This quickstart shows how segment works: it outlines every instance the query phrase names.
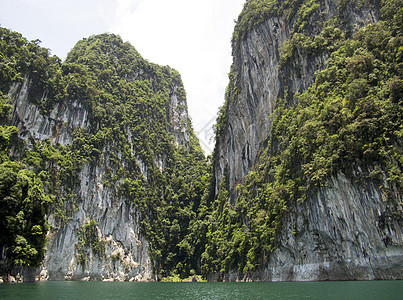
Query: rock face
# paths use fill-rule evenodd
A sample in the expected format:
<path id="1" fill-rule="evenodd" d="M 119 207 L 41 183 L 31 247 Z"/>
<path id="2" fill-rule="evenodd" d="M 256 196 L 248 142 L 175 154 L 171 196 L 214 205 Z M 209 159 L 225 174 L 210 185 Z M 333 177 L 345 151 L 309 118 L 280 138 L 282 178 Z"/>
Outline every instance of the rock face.
<path id="1" fill-rule="evenodd" d="M 233 75 L 235 80 L 230 83 L 229 89 L 230 93 L 227 113 L 228 123 L 223 133 L 216 141 L 215 163 L 216 193 L 226 170 L 228 178 L 228 187 L 232 203 L 235 203 L 236 195 L 236 186 L 243 181 L 245 176 L 258 159 L 261 146 L 270 133 L 270 123 L 268 119 L 276 104 L 276 99 L 285 97 L 286 93 L 292 95 L 296 92 L 303 92 L 312 84 L 315 71 L 324 68 L 328 53 L 323 52 L 318 55 L 309 55 L 300 50 L 290 65 L 280 69 L 280 55 L 285 42 L 290 39 L 291 30 L 295 21 L 289 22 L 284 14 L 283 16 L 271 17 L 255 28 L 247 32 L 246 38 L 233 46 Z M 309 19 L 310 27 L 308 31 L 313 37 L 321 31 L 323 22 L 335 18 L 338 13 L 337 1 L 327 1 L 320 1 L 320 7 Z M 359 10 L 347 6 L 346 11 L 347 28 L 357 30 L 367 24 L 375 23 L 378 19 L 379 11 L 370 6 Z"/>
<path id="2" fill-rule="evenodd" d="M 401 266 L 403 255 L 403 228 L 396 219 L 389 218 L 389 209 L 386 203 L 385 195 L 372 183 L 364 184 L 358 184 L 347 178 L 342 172 L 330 180 L 328 186 L 320 189 L 310 197 L 308 202 L 297 206 L 287 217 L 286 223 L 287 227 L 282 234 L 279 248 L 275 252 L 267 270 L 267 278 L 273 280 L 361 280 L 384 279 L 401 279 Z"/>
<path id="3" fill-rule="evenodd" d="M 47 271 L 50 280 L 74 280 L 86 278 L 93 280 L 100 280 L 111 279 L 123 281 L 135 278 L 136 281 L 153 280 L 150 258 L 148 252 L 148 243 L 140 233 L 139 223 L 141 219 L 136 209 L 129 199 L 117 197 L 115 189 L 103 186 L 102 174 L 106 171 L 100 166 L 93 167 L 87 164 L 82 169 L 79 175 L 80 185 L 80 197 L 83 201 L 79 203 L 77 211 L 68 222 L 55 233 L 51 233 L 44 262 L 44 266 Z M 88 259 L 84 267 L 77 262 L 76 251 L 76 246 L 80 241 L 79 232 L 83 225 L 92 220 L 98 222 L 97 229 L 98 241 L 106 246 L 102 257 L 90 249 Z M 50 214 L 49 219 L 51 225 L 55 224 L 54 218 Z"/>
<path id="4" fill-rule="evenodd" d="M 174 134 L 177 145 L 183 146 L 188 149 L 189 147 L 188 122 L 188 115 L 186 99 L 182 96 L 176 92 L 182 87 L 174 86 L 170 97 L 169 114 L 170 124 L 172 124 L 170 130 Z"/>
<path id="5" fill-rule="evenodd" d="M 105 171 L 102 166 L 91 166 L 87 164 L 82 169 L 79 175 L 80 186 L 78 193 L 81 200 L 75 212 L 69 221 L 55 232 L 51 232 L 42 271 L 48 280 L 75 280 L 89 277 L 94 280 L 107 279 L 127 280 L 132 277 L 138 280 L 153 280 L 150 259 L 148 255 L 148 243 L 139 232 L 139 216 L 129 199 L 117 198 L 115 188 L 103 188 L 102 173 Z M 29 78 L 25 78 L 23 84 L 13 85 L 9 94 L 12 96 L 14 105 L 13 122 L 19 129 L 22 138 L 26 139 L 45 140 L 50 139 L 54 142 L 66 145 L 72 142 L 72 129 L 85 128 L 89 125 L 86 111 L 78 100 L 56 105 L 49 117 L 42 115 L 38 107 L 28 99 Z M 87 267 L 80 266 L 76 258 L 76 245 L 79 241 L 79 229 L 90 220 L 96 220 L 98 227 L 99 240 L 106 242 L 105 257 L 98 257 L 91 252 Z M 54 216 L 50 213 L 48 220 L 51 226 L 57 226 Z"/>
<path id="6" fill-rule="evenodd" d="M 49 117 L 43 116 L 40 111 L 39 107 L 30 101 L 28 95 L 28 91 L 31 81 L 29 77 L 25 77 L 23 83 L 14 83 L 11 88 L 9 94 L 12 95 L 14 108 L 13 115 L 13 124 L 19 129 L 20 137 L 26 140 L 32 139 L 45 140 L 50 139 L 55 143 L 63 145 L 71 144 L 72 140 L 71 130 L 75 128 L 85 128 L 89 126 L 88 119 L 88 111 L 83 106 L 81 102 L 77 100 L 66 103 L 57 103 L 51 113 Z"/>
<path id="7" fill-rule="evenodd" d="M 403 275 L 403 227 L 401 222 L 390 217 L 390 210 L 382 190 L 372 182 L 357 183 L 350 177 L 340 172 L 329 180 L 329 185 L 308 196 L 306 201 L 291 207 L 282 221 L 284 225 L 279 234 L 278 243 L 267 264 L 258 271 L 245 274 L 237 271 L 211 274 L 208 280 L 239 281 L 245 280 L 260 281 L 352 280 L 389 279 L 401 279 Z M 215 152 L 215 166 L 216 194 L 220 193 L 220 184 L 226 175 L 231 206 L 235 205 L 237 197 L 236 185 L 244 182 L 245 177 L 259 159 L 259 153 L 263 144 L 270 134 L 270 125 L 269 116 L 273 111 L 278 98 L 285 98 L 291 106 L 297 101 L 291 96 L 296 92 L 304 92 L 313 83 L 315 70 L 323 69 L 328 55 L 325 51 L 317 55 L 307 54 L 300 48 L 285 67 L 280 67 L 280 59 L 283 46 L 291 37 L 291 33 L 295 20 L 287 22 L 286 16 L 273 16 L 246 32 L 245 38 L 234 44 L 232 74 L 226 106 L 227 121 L 217 140 Z M 365 25 L 376 22 L 380 16 L 378 4 L 366 6 L 358 10 L 347 4 L 344 14 L 346 27 L 353 32 Z M 321 31 L 318 20 L 330 20 L 338 15 L 338 1 L 319 1 L 319 10 L 309 18 L 307 34 L 313 37 Z M 398 191 L 396 197 L 401 204 L 401 196 Z"/>
<path id="8" fill-rule="evenodd" d="M 79 200 L 71 200 L 74 209 L 72 215 L 62 225 L 57 219 L 54 208 L 49 211 L 48 222 L 53 228 L 50 232 L 43 267 L 34 271 L 24 271 L 24 281 L 39 280 L 95 280 L 144 281 L 155 280 L 149 253 L 149 243 L 140 232 L 141 217 L 132 200 L 118 195 L 117 185 L 104 186 L 106 169 L 109 165 L 108 149 L 104 149 L 104 162 L 99 164 L 85 163 L 78 175 L 78 184 L 75 193 Z M 74 130 L 89 128 L 90 124 L 88 112 L 80 100 L 67 100 L 57 103 L 49 115 L 43 115 L 38 106 L 29 99 L 30 78 L 26 76 L 22 83 L 13 84 L 9 93 L 12 99 L 14 108 L 12 119 L 12 124 L 18 127 L 21 138 L 27 141 L 27 147 L 34 140 L 50 140 L 53 144 L 67 145 L 72 143 Z M 188 147 L 189 138 L 188 129 L 188 120 L 186 99 L 181 95 L 177 95 L 178 86 L 173 86 L 170 96 L 170 107 L 166 108 L 170 115 L 170 129 L 176 140 L 177 145 Z M 101 254 L 90 248 L 85 249 L 86 258 L 84 263 L 78 260 L 78 245 L 83 242 L 80 236 L 80 230 L 92 220 L 96 222 L 97 241 L 104 246 Z M 137 162 L 145 178 L 147 178 L 147 164 L 138 157 Z M 154 163 L 162 169 L 164 162 L 159 160 Z M 129 139 L 133 134 L 128 133 Z"/>
<path id="9" fill-rule="evenodd" d="M 403 246 L 403 228 L 401 223 L 392 217 L 384 194 L 373 184 L 354 183 L 343 174 L 339 174 L 333 178 L 327 187 L 323 187 L 310 196 L 307 201 L 293 207 L 284 220 L 285 226 L 280 234 L 280 240 L 267 265 L 259 271 L 242 274 L 238 272 L 231 272 L 219 278 L 219 274 L 212 275 L 209 280 L 240 281 L 244 280 L 259 281 L 306 281 L 329 280 L 393 280 L 402 278 Z"/>

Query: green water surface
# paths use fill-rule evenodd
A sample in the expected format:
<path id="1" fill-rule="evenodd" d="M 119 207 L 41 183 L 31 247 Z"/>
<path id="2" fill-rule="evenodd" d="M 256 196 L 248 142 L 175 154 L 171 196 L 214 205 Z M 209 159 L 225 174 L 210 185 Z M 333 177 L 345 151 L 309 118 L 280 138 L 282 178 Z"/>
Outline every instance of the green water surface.
<path id="1" fill-rule="evenodd" d="M 39 299 L 235 299 L 352 299 L 356 300 L 385 299 L 391 299 L 396 300 L 403 299 L 403 281 L 356 281 L 334 282 L 268 282 L 246 283 L 187 283 L 131 282 L 65 282 L 46 282 L 15 284 L 0 284 L 0 299 L 26 299 L 30 300 Z"/>

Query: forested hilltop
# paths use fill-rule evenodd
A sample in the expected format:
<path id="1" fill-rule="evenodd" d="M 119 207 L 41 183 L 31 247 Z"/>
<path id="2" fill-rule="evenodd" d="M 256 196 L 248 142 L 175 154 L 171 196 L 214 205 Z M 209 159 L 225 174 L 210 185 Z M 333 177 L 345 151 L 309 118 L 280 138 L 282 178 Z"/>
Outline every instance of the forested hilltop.
<path id="1" fill-rule="evenodd" d="M 338 280 L 402 279 L 403 249 L 402 157 L 403 71 L 403 2 L 399 0 L 342 1 L 336 0 L 247 0 L 236 23 L 232 40 L 233 59 L 226 96 L 215 126 L 216 146 L 211 158 L 206 159 L 195 135 L 188 115 L 185 91 L 179 73 L 172 68 L 153 64 L 142 58 L 132 45 L 111 34 L 92 36 L 78 42 L 63 62 L 35 41 L 29 42 L 19 33 L 0 27 L 0 274 L 24 275 L 24 280 L 180 280 L 199 273 L 209 280 Z"/>
<path id="2" fill-rule="evenodd" d="M 124 264 L 130 245 L 120 249 L 119 240 L 131 236 L 114 237 L 112 231 L 119 230 L 108 224 L 120 221 L 107 219 L 112 208 L 122 202 L 127 206 L 140 228 L 139 236 L 144 236 L 149 248 L 142 249 L 151 257 L 152 265 L 146 267 L 162 277 L 174 272 L 185 276 L 198 267 L 193 255 L 194 243 L 189 236 L 189 227 L 199 207 L 204 188 L 208 180 L 208 165 L 193 131 L 187 112 L 186 96 L 180 76 L 176 70 L 149 63 L 130 44 L 122 42 L 120 36 L 103 34 L 79 41 L 63 63 L 57 56 L 50 56 L 48 50 L 39 46 L 39 41 L 30 42 L 17 33 L 1 27 L 1 65 L 1 183 L 1 241 L 3 272 L 18 266 L 37 266 L 42 262 L 47 231 L 51 241 L 47 252 L 64 250 L 51 249 L 62 236 L 75 235 L 71 257 L 78 269 L 87 270 L 94 256 L 103 263 L 123 261 L 123 273 L 140 273 L 136 264 L 141 264 L 142 254 L 131 255 L 134 262 Z M 92 211 L 103 201 L 110 202 L 100 212 Z M 112 234 L 113 244 L 107 234 Z M 114 224 L 121 227 L 129 224 Z"/>

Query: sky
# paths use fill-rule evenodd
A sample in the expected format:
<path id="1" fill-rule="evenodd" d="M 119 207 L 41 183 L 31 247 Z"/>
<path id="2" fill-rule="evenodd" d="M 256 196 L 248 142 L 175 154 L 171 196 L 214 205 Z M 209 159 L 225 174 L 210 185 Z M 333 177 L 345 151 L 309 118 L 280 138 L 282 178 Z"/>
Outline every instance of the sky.
<path id="1" fill-rule="evenodd" d="M 95 34 L 107 32 L 120 35 L 124 41 L 130 42 L 143 57 L 151 62 L 172 67 L 180 72 L 187 95 L 189 113 L 195 130 L 203 147 L 208 154 L 212 151 L 214 142 L 212 128 L 218 113 L 219 107 L 223 105 L 225 90 L 228 83 L 228 75 L 232 61 L 231 50 L 231 38 L 235 22 L 242 9 L 245 0 L 67 0 L 0 0 L 0 26 L 19 32 L 29 40 L 42 40 L 41 46 L 49 48 L 53 54 L 64 60 L 77 41 Z"/>

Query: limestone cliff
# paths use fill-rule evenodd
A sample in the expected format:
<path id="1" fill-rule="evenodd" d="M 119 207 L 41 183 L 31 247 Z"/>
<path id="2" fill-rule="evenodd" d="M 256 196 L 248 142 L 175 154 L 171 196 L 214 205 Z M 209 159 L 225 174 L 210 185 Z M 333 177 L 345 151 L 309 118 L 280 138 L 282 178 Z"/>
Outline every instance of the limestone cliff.
<path id="1" fill-rule="evenodd" d="M 218 222 L 213 228 L 221 227 L 218 231 L 227 239 L 228 247 L 218 238 L 212 238 L 204 254 L 205 268 L 210 271 L 222 271 L 210 274 L 210 280 L 267 280 L 271 281 L 304 280 L 343 280 L 402 279 L 403 268 L 401 164 L 395 161 L 397 174 L 394 184 L 379 156 L 364 157 L 360 154 L 337 156 L 343 152 L 352 153 L 349 148 L 357 139 L 332 158 L 326 152 L 311 154 L 320 143 L 299 141 L 306 133 L 316 139 L 326 126 L 333 135 L 338 125 L 324 122 L 315 127 L 315 113 L 304 115 L 310 108 L 326 105 L 323 99 L 356 99 L 353 94 L 332 94 L 340 85 L 364 75 L 341 78 L 334 74 L 328 77 L 329 88 L 321 89 L 322 80 L 309 89 L 326 66 L 329 57 L 336 61 L 341 52 L 331 55 L 343 41 L 353 37 L 362 27 L 378 22 L 381 17 L 381 6 L 390 4 L 379 1 L 364 2 L 323 0 L 325 1 L 247 1 L 238 21 L 233 40 L 233 62 L 225 104 L 218 119 L 216 147 L 214 153 L 214 169 Z M 395 136 L 389 147 L 397 152 L 396 160 L 401 160 L 401 139 Z M 332 160 L 331 166 L 309 173 L 327 159 Z M 364 145 L 372 140 L 365 135 L 372 130 L 368 128 L 360 134 Z M 299 104 L 300 99 L 321 99 L 310 106 L 305 103 Z M 397 119 L 401 121 L 401 106 L 385 98 L 399 112 Z M 393 69 L 391 78 L 379 83 L 383 87 L 392 77 L 402 75 Z M 380 165 L 383 165 L 380 178 L 373 177 Z M 300 97 L 309 90 L 317 98 Z M 321 143 L 333 143 L 330 133 Z M 392 67 L 402 61 L 393 57 L 390 62 Z M 217 265 L 212 259 L 219 256 L 224 262 Z M 363 88 L 360 99 L 371 93 Z M 280 128 L 273 128 L 273 122 L 281 124 Z M 301 106 L 300 114 L 287 114 L 298 110 Z M 392 38 L 400 33 L 392 30 Z M 355 69 L 343 66 L 350 72 Z M 371 71 L 360 69 L 363 74 Z M 394 130 L 399 131 L 402 127 L 396 126 Z M 238 246 L 240 250 L 230 250 Z"/>
<path id="2" fill-rule="evenodd" d="M 296 93 L 305 91 L 312 83 L 315 71 L 323 69 L 330 51 L 320 51 L 316 53 L 310 53 L 299 47 L 295 48 L 295 53 L 286 66 L 280 66 L 280 61 L 287 41 L 290 41 L 294 32 L 293 28 L 302 22 L 296 16 L 291 17 L 279 12 L 271 17 L 265 19 L 257 26 L 243 33 L 243 37 L 233 38 L 233 59 L 231 79 L 228 89 L 227 104 L 225 111 L 227 121 L 216 141 L 215 162 L 216 193 L 226 169 L 227 171 L 229 191 L 231 196 L 231 202 L 235 203 L 237 185 L 242 182 L 246 175 L 256 163 L 261 146 L 270 134 L 270 126 L 269 117 L 273 112 L 277 99 Z M 379 7 L 372 5 L 357 8 L 349 1 L 346 7 L 340 8 L 337 1 L 326 1 L 311 2 L 298 6 L 296 10 L 301 10 L 316 6 L 305 17 L 306 35 L 312 38 L 320 34 L 325 23 L 336 18 L 340 13 L 340 9 L 344 9 L 343 14 L 345 31 L 354 32 L 365 25 L 375 23 L 379 18 Z M 295 98 L 288 101 L 294 102 Z"/>
<path id="3" fill-rule="evenodd" d="M 75 280 L 87 278 L 94 280 L 110 279 L 125 280 L 133 279 L 138 280 L 153 280 L 150 258 L 148 252 L 148 242 L 140 232 L 140 215 L 130 199 L 118 197 L 115 187 L 104 187 L 104 176 L 106 165 L 87 164 L 83 165 L 78 175 L 78 185 L 75 191 L 80 201 L 68 221 L 60 226 L 51 212 L 48 216 L 48 221 L 54 229 L 50 232 L 44 261 L 40 276 L 41 280 Z M 14 108 L 12 123 L 19 129 L 20 137 L 29 141 L 38 141 L 51 140 L 54 144 L 68 145 L 72 143 L 74 130 L 87 128 L 90 124 L 88 118 L 88 111 L 82 104 L 80 100 L 68 101 L 57 105 L 48 116 L 42 114 L 37 106 L 29 98 L 30 78 L 25 78 L 22 84 L 14 84 L 10 90 Z M 93 219 L 97 222 L 98 239 L 106 244 L 104 257 L 99 257 L 90 251 L 88 259 L 85 266 L 81 266 L 77 261 L 76 245 L 80 242 L 79 232 L 81 227 Z"/>
<path id="4" fill-rule="evenodd" d="M 233 270 L 225 274 L 215 273 L 210 275 L 209 280 L 238 281 L 299 281 L 344 280 L 393 280 L 402 278 L 403 242 L 403 228 L 401 220 L 394 218 L 393 213 L 380 189 L 372 183 L 363 184 L 354 182 L 343 173 L 338 174 L 331 179 L 328 186 L 320 189 L 310 196 L 307 201 L 291 208 L 283 220 L 284 226 L 279 234 L 279 239 L 275 249 L 271 254 L 267 264 L 262 265 L 260 270 L 244 273 Z"/>
<path id="5" fill-rule="evenodd" d="M 165 229 L 159 222 L 169 223 L 176 213 L 156 211 L 163 209 L 166 201 L 172 204 L 178 201 L 174 209 L 181 209 L 183 202 L 181 197 L 175 194 L 194 175 L 188 169 L 205 160 L 192 130 L 188 115 L 186 97 L 179 74 L 168 67 L 162 67 L 146 62 L 129 43 L 123 43 L 118 36 L 105 34 L 81 40 L 71 52 L 65 63 L 56 62 L 54 71 L 44 64 L 38 67 L 33 64 L 15 80 L 6 86 L 12 109 L 9 124 L 18 127 L 19 147 L 16 143 L 11 151 L 11 158 L 22 161 L 45 182 L 44 190 L 53 199 L 46 218 L 50 226 L 44 259 L 41 266 L 32 273 L 23 270 L 25 280 L 95 280 L 143 281 L 157 280 L 166 264 L 163 260 L 171 248 L 159 244 L 169 242 L 169 237 L 164 237 Z M 3 245 L 3 254 L 8 252 L 7 245 Z M 53 77 L 53 86 L 49 85 L 50 80 L 46 76 Z M 181 181 L 176 184 L 176 176 L 181 177 Z M 181 238 L 181 234 L 175 234 L 176 239 Z M 197 177 L 204 173 L 197 171 Z M 7 260 L 7 254 L 0 258 Z M 19 272 L 17 267 L 11 273 Z"/>

